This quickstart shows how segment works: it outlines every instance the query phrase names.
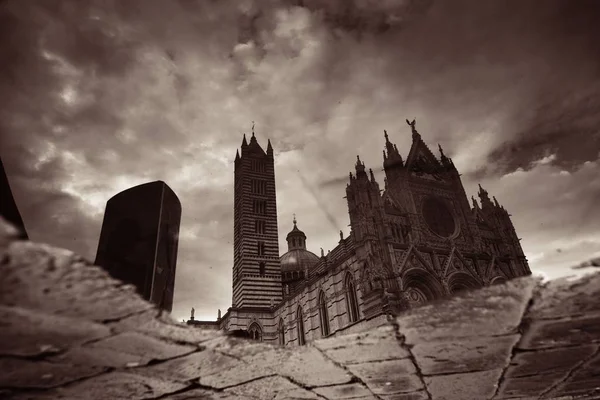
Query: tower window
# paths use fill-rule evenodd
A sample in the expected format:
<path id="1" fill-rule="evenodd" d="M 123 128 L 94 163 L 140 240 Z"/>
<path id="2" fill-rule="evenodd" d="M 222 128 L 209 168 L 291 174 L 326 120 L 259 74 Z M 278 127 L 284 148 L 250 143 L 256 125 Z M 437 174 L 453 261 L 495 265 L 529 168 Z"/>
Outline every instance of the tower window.
<path id="1" fill-rule="evenodd" d="M 265 228 L 266 224 L 264 220 L 256 220 L 255 223 L 255 233 L 260 234 L 264 234 L 265 232 Z"/>
<path id="2" fill-rule="evenodd" d="M 257 252 L 258 256 L 264 256 L 265 254 L 265 242 L 259 241 L 257 244 Z"/>
<path id="3" fill-rule="evenodd" d="M 253 203 L 253 212 L 257 214 L 265 214 L 266 212 L 266 201 L 264 200 L 254 200 Z"/>
<path id="4" fill-rule="evenodd" d="M 260 276 L 264 276 L 265 274 L 265 264 L 264 262 L 260 262 L 259 265 L 259 272 Z"/>
<path id="5" fill-rule="evenodd" d="M 262 180 L 252 179 L 251 182 L 252 193 L 261 194 L 265 194 L 266 192 L 266 181 Z"/>
<path id="6" fill-rule="evenodd" d="M 263 161 L 261 160 L 251 160 L 251 170 L 254 171 L 261 172 L 265 172 L 265 165 Z"/>

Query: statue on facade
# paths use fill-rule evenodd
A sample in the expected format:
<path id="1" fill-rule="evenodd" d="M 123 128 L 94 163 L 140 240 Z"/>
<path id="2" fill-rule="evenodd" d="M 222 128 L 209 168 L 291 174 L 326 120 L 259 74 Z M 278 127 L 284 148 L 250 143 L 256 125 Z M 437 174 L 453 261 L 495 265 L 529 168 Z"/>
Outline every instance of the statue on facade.
<path id="1" fill-rule="evenodd" d="M 194 316 L 195 310 L 192 306 L 191 311 L 191 318 L 189 319 L 194 320 Z"/>
<path id="2" fill-rule="evenodd" d="M 407 123 L 411 128 L 412 133 L 417 133 L 416 128 L 416 119 L 412 119 L 414 120 L 411 122 L 407 119 L 406 120 Z"/>

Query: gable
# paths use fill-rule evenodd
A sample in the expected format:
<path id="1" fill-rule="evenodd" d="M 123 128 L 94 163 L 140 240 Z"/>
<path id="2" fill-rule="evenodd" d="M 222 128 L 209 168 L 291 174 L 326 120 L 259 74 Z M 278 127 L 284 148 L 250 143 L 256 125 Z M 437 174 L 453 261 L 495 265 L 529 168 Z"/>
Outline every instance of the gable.
<path id="1" fill-rule="evenodd" d="M 440 163 L 420 137 L 416 137 L 413 141 L 406 163 L 406 167 L 411 171 L 416 170 L 420 170 L 431 173 L 432 172 L 441 169 L 442 165 Z"/>

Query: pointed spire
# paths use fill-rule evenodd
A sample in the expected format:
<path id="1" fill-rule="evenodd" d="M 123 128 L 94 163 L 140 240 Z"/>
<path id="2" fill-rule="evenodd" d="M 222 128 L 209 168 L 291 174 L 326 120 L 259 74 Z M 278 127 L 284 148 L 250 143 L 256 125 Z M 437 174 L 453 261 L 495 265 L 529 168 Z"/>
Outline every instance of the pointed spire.
<path id="1" fill-rule="evenodd" d="M 324 255 L 324 251 L 323 248 L 320 248 L 321 253 L 321 257 L 322 257 L 326 256 Z"/>
<path id="2" fill-rule="evenodd" d="M 374 182 L 375 182 L 375 179 L 374 174 L 372 169 L 371 168 L 369 169 L 371 181 Z"/>
<path id="3" fill-rule="evenodd" d="M 243 135 L 242 147 L 244 147 L 248 145 L 245 133 Z"/>
<path id="4" fill-rule="evenodd" d="M 296 216 L 295 212 L 293 215 L 293 222 L 295 228 L 297 224 Z"/>
<path id="5" fill-rule="evenodd" d="M 268 139 L 267 152 L 268 155 L 272 155 L 273 153 L 273 148 L 271 144 L 270 139 Z"/>
<path id="6" fill-rule="evenodd" d="M 480 208 L 479 207 L 479 206 L 475 198 L 474 197 L 473 195 L 472 197 L 473 208 L 474 207 L 476 209 Z"/>
<path id="7" fill-rule="evenodd" d="M 491 200 L 489 199 L 488 192 L 484 189 L 482 188 L 480 184 L 478 184 L 479 188 L 479 192 L 478 194 L 480 198 L 481 203 L 481 207 L 484 211 L 485 210 L 489 209 L 486 207 L 491 206 Z"/>
<path id="8" fill-rule="evenodd" d="M 443 150 L 440 144 L 438 142 L 438 148 L 442 158 L 445 157 Z"/>
<path id="9" fill-rule="evenodd" d="M 340 237 L 340 241 L 343 241 L 343 231 L 341 230 L 339 231 Z"/>
<path id="10" fill-rule="evenodd" d="M 255 133 L 254 130 L 255 126 L 255 122 L 253 120 L 252 122 L 252 137 L 255 137 Z"/>
<path id="11" fill-rule="evenodd" d="M 365 167 L 364 162 L 361 162 L 359 155 L 357 155 L 357 159 L 356 166 L 355 166 L 357 178 L 364 176 L 366 179 Z"/>
<path id="12" fill-rule="evenodd" d="M 493 196 L 494 203 L 496 206 L 496 207 L 500 208 L 500 205 L 497 200 L 495 196 Z"/>
<path id="13" fill-rule="evenodd" d="M 236 149 L 236 154 L 235 161 L 239 161 L 240 159 L 239 150 Z"/>
<path id="14" fill-rule="evenodd" d="M 389 141 L 389 137 L 386 130 L 384 132 L 385 139 L 384 162 L 384 169 L 392 168 L 396 166 L 402 166 L 403 164 L 402 158 L 398 151 L 397 146 Z"/>

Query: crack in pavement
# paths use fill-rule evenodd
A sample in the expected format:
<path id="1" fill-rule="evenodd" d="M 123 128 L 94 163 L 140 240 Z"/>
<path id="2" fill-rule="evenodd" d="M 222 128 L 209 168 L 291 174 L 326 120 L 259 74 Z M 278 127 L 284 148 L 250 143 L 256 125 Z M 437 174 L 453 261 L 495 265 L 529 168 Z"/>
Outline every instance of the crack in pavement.
<path id="1" fill-rule="evenodd" d="M 560 385 L 565 383 L 572 377 L 574 373 L 578 372 L 583 366 L 593 360 L 596 356 L 600 354 L 600 347 L 597 350 L 587 357 L 582 360 L 574 366 L 566 373 L 564 377 L 542 392 L 538 397 L 540 399 L 544 398 L 544 396 L 548 394 L 557 389 Z"/>
<path id="2" fill-rule="evenodd" d="M 412 346 L 406 344 L 406 338 L 400 331 L 400 327 L 398 322 L 395 317 L 394 319 L 390 321 L 395 333 L 395 337 L 397 342 L 400 347 L 408 352 L 409 358 L 414 366 L 417 372 L 416 374 L 421 382 L 427 395 L 429 400 L 433 400 L 433 396 L 429 390 L 424 379 L 424 375 L 412 351 Z"/>
<path id="3" fill-rule="evenodd" d="M 327 386 L 323 386 L 313 387 L 305 385 L 302 383 L 297 381 L 293 378 L 289 376 L 285 375 L 277 375 L 279 376 L 300 388 L 304 389 L 310 392 L 319 398 L 321 398 L 325 400 L 329 400 L 328 398 L 313 391 L 312 389 L 314 389 L 320 387 L 325 387 Z M 331 385 L 334 386 L 336 385 Z"/>
<path id="4" fill-rule="evenodd" d="M 348 373 L 351 377 L 351 381 L 350 383 L 358 383 L 371 393 L 376 399 L 381 399 L 381 397 L 374 393 L 364 381 L 355 375 L 344 365 L 335 361 L 319 348 L 315 346 L 312 346 L 318 351 L 328 360 L 332 362 L 336 366 L 342 369 Z M 330 387 L 337 386 L 340 384 L 331 384 L 333 385 L 321 386 L 319 387 Z"/>
<path id="5" fill-rule="evenodd" d="M 505 365 L 499 378 L 495 385 L 496 387 L 494 393 L 489 399 L 494 399 L 497 397 L 501 387 L 506 377 L 506 374 L 511 365 L 511 363 L 515 356 L 518 352 L 519 346 L 523 339 L 525 331 L 528 330 L 530 321 L 528 321 L 526 317 L 528 314 L 535 301 L 535 295 L 536 291 L 535 288 L 531 292 L 531 296 L 528 301 L 526 306 L 523 311 L 519 320 L 519 324 L 517 328 L 519 336 L 519 340 L 515 342 L 511 349 L 510 353 L 510 357 Z M 539 282 L 537 287 L 539 290 L 543 290 L 547 284 L 539 284 Z"/>

